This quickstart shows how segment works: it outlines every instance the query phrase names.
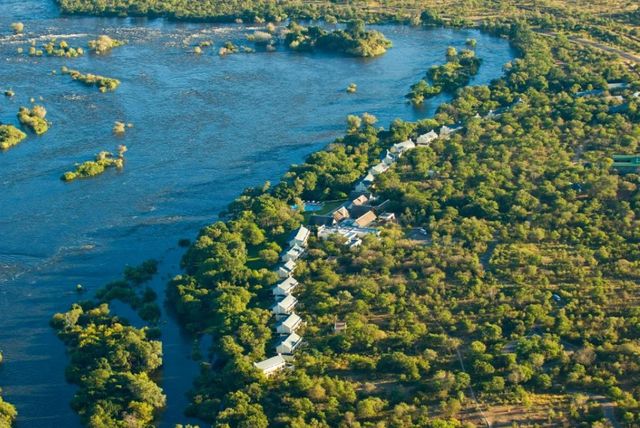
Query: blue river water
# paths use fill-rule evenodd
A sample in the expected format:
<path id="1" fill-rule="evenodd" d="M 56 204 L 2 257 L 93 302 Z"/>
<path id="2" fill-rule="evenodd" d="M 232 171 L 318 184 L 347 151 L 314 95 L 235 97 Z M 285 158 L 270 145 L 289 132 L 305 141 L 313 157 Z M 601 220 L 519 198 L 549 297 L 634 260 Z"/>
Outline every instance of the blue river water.
<path id="1" fill-rule="evenodd" d="M 466 38 L 477 38 L 477 53 L 484 61 L 472 84 L 485 84 L 502 74 L 502 67 L 515 56 L 506 41 L 471 30 L 423 29 L 399 26 L 378 27 L 395 45 L 386 55 L 375 59 L 360 59 L 324 54 L 300 54 L 284 50 L 218 57 L 217 48 L 228 39 L 246 45 L 245 35 L 256 29 L 250 26 L 182 23 L 145 19 L 62 17 L 52 0 L 3 0 L 0 4 L 0 89 L 12 88 L 17 96 L 0 99 L 0 122 L 16 124 L 17 109 L 35 99 L 47 108 L 52 129 L 42 137 L 32 137 L 8 151 L 0 153 L 0 346 L 6 361 L 0 368 L 0 383 L 5 399 L 15 404 L 20 412 L 18 427 L 78 427 L 79 419 L 69 406 L 75 387 L 65 382 L 64 371 L 67 361 L 63 347 L 47 324 L 53 313 L 66 310 L 77 298 L 75 284 L 83 284 L 89 294 L 105 283 L 120 277 L 123 267 L 152 257 L 160 260 L 160 273 L 151 284 L 162 298 L 167 280 L 180 272 L 178 239 L 195 237 L 200 227 L 215 220 L 217 215 L 243 188 L 277 180 L 290 166 L 328 144 L 345 129 L 345 115 L 369 112 L 377 116 L 382 127 L 396 118 L 412 120 L 430 116 L 446 96 L 433 99 L 423 110 L 416 110 L 402 97 L 431 65 L 442 63 L 447 46 L 463 48 Z M 199 367 L 190 358 L 193 340 L 182 332 L 171 315 L 164 313 L 162 322 L 164 357 L 162 384 L 169 401 L 159 425 L 194 422 L 183 416 L 187 392 Z M 87 55 L 74 59 L 18 55 L 17 49 L 53 36 L 80 47 L 102 33 L 129 43 L 104 56 Z M 125 169 L 66 184 L 58 179 L 63 172 L 103 150 L 114 150 L 118 144 L 128 145 Z M 116 92 L 103 94 L 53 72 L 63 66 L 120 79 L 122 83 Z M 187 47 L 209 38 L 217 46 L 196 57 Z M 116 120 L 134 124 L 124 137 L 116 137 L 110 132 Z M 14 20 L 25 23 L 25 35 L 13 36 L 9 27 Z M 358 85 L 357 93 L 348 95 L 344 89 L 352 82 Z"/>

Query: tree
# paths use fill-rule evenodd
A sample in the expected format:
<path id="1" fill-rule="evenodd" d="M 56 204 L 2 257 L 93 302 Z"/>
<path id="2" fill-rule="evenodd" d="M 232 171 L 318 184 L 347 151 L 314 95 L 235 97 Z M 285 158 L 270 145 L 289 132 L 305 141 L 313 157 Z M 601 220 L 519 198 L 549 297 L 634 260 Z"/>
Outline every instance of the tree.
<path id="1" fill-rule="evenodd" d="M 370 397 L 362 400 L 358 402 L 357 407 L 357 417 L 365 419 L 370 419 L 378 416 L 383 409 L 386 405 L 385 401 L 377 397 Z"/>
<path id="2" fill-rule="evenodd" d="M 15 34 L 21 34 L 24 30 L 24 24 L 21 22 L 15 22 L 11 24 L 11 28 Z"/>

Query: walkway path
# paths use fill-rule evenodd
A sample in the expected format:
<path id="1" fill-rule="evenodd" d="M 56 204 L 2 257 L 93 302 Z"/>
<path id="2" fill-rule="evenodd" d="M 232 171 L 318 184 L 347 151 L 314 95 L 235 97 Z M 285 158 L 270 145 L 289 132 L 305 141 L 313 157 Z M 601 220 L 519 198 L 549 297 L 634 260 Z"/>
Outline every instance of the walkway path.
<path id="1" fill-rule="evenodd" d="M 633 53 L 628 52 L 610 45 L 604 43 L 575 36 L 570 36 L 569 40 L 577 44 L 594 48 L 598 49 L 617 55 L 622 58 L 633 63 L 640 64 L 640 55 Z M 538 34 L 548 37 L 554 37 L 557 35 L 555 33 L 551 33 L 540 31 L 539 30 Z"/>

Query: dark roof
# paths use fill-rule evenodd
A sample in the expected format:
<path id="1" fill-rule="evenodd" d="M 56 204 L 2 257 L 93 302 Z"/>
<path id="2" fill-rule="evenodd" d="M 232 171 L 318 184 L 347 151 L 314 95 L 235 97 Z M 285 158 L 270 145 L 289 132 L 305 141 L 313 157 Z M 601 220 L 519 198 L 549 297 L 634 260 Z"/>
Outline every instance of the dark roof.
<path id="1" fill-rule="evenodd" d="M 323 225 L 327 225 L 328 226 L 333 225 L 335 219 L 331 216 L 319 215 L 312 215 L 309 220 L 310 225 L 319 226 Z"/>

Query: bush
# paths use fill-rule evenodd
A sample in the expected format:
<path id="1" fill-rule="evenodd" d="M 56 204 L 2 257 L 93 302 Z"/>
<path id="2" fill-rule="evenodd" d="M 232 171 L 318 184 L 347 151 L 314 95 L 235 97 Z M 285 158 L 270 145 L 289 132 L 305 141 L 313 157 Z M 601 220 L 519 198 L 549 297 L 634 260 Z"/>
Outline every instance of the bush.
<path id="1" fill-rule="evenodd" d="M 0 150 L 6 150 L 18 144 L 26 138 L 26 134 L 12 125 L 0 125 Z"/>

